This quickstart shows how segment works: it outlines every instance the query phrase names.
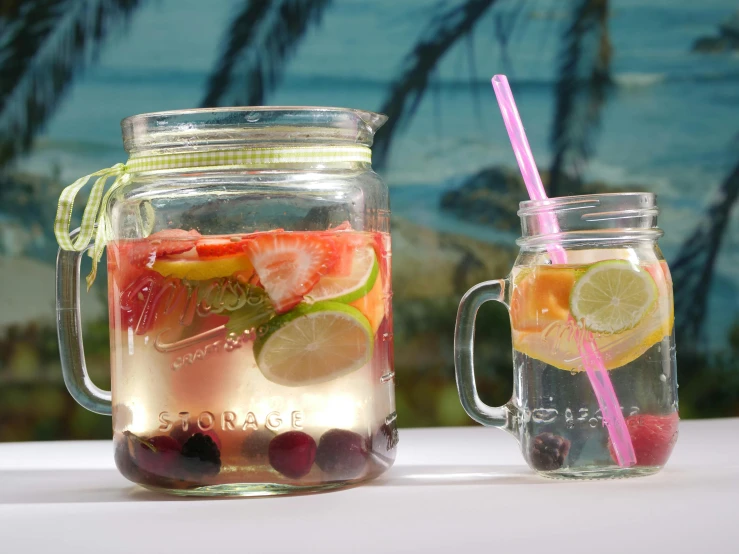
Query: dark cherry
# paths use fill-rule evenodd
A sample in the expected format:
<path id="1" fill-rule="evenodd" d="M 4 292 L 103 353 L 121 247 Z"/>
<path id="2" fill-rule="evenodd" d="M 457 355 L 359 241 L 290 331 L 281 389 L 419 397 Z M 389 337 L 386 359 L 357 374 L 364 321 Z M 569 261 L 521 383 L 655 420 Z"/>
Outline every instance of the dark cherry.
<path id="1" fill-rule="evenodd" d="M 310 435 L 300 431 L 290 431 L 274 437 L 269 443 L 268 452 L 269 462 L 274 469 L 288 478 L 299 479 L 309 473 L 316 457 L 316 442 Z"/>
<path id="2" fill-rule="evenodd" d="M 132 481 L 139 482 L 141 473 L 134 460 L 134 440 L 125 433 L 120 439 L 115 441 L 115 447 L 114 458 L 116 466 L 122 475 Z"/>
<path id="3" fill-rule="evenodd" d="M 133 437 L 134 449 L 134 456 L 136 463 L 141 470 L 156 475 L 166 477 L 171 477 L 175 471 L 180 452 L 180 446 L 178 442 L 171 437 L 166 435 L 145 438 L 139 437 Z"/>
<path id="4" fill-rule="evenodd" d="M 363 472 L 369 455 L 366 439 L 356 432 L 340 429 L 331 429 L 323 434 L 319 442 L 316 455 L 316 463 L 324 472 L 337 479 L 349 479 L 357 477 Z"/>

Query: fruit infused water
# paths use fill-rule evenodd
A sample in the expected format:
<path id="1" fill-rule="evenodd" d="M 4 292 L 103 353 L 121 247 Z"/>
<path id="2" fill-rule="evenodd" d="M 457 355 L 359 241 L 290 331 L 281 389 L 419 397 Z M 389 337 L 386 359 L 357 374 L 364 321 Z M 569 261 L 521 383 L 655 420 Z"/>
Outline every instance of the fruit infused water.
<path id="1" fill-rule="evenodd" d="M 390 239 L 386 233 L 353 231 L 348 223 L 325 231 L 271 231 L 206 237 L 193 230 L 163 230 L 139 240 L 119 240 L 108 245 L 112 360 L 117 367 L 113 374 L 114 433 L 117 466 L 126 477 L 147 487 L 191 494 L 283 492 L 292 488 L 330 487 L 370 478 L 384 471 L 394 460 L 397 435 L 394 412 L 390 296 Z"/>
<path id="2" fill-rule="evenodd" d="M 627 249 L 568 250 L 568 264 L 552 265 L 543 260 L 544 255 L 522 255 L 511 275 L 510 309 L 513 332 L 514 366 L 519 369 L 514 398 L 520 402 L 517 423 L 524 453 L 530 466 L 545 475 L 557 477 L 597 477 L 653 473 L 666 463 L 677 437 L 678 422 L 674 348 L 672 344 L 673 313 L 672 286 L 668 266 L 651 248 Z M 618 467 L 615 453 L 581 358 L 582 345 L 587 341 L 598 351 L 620 402 L 636 457 L 636 466 L 624 470 Z"/>
<path id="3" fill-rule="evenodd" d="M 544 476 L 578 479 L 623 477 L 652 474 L 665 465 L 677 437 L 678 413 L 674 350 L 672 282 L 656 241 L 664 234 L 657 226 L 658 210 L 654 193 L 612 193 L 549 198 L 542 182 L 506 75 L 494 75 L 492 85 L 530 199 L 519 204 L 522 234 L 519 253 L 508 278 L 487 280 L 470 288 L 461 298 L 455 328 L 455 368 L 458 392 L 464 409 L 476 422 L 508 431 L 516 436 L 528 465 Z M 510 312 L 513 348 L 514 391 L 511 400 L 503 406 L 489 406 L 478 396 L 474 366 L 475 318 L 481 305 L 490 301 L 502 303 Z"/>

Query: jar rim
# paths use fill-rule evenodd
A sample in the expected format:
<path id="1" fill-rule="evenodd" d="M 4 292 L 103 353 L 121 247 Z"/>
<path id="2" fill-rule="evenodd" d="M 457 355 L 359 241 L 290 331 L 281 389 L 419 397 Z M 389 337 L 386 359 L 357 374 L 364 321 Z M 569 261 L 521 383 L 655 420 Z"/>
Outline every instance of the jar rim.
<path id="1" fill-rule="evenodd" d="M 613 206 L 617 205 L 619 210 L 657 210 L 656 194 L 648 192 L 615 192 L 611 193 L 588 194 L 548 198 L 544 200 L 525 200 L 520 202 L 517 214 L 521 217 L 546 213 L 592 208 L 607 204 Z"/>
<path id="2" fill-rule="evenodd" d="M 190 108 L 149 112 L 128 116 L 122 119 L 121 124 L 143 119 L 165 117 L 181 115 L 216 114 L 220 112 L 227 113 L 252 112 L 293 112 L 297 111 L 308 112 L 343 112 L 356 114 L 366 121 L 371 121 L 377 118 L 383 119 L 383 124 L 387 117 L 383 114 L 361 109 L 330 106 L 289 106 L 235 106 L 203 108 Z"/>
<path id="3" fill-rule="evenodd" d="M 620 192 L 615 193 L 591 194 L 553 198 L 544 200 L 529 200 L 521 202 L 518 212 L 521 221 L 522 237 L 517 241 L 519 245 L 528 246 L 557 243 L 575 243 L 592 244 L 598 242 L 625 242 L 637 240 L 654 240 L 663 234 L 657 226 L 659 211 L 654 193 L 640 192 Z"/>
<path id="4" fill-rule="evenodd" d="M 265 143 L 285 145 L 311 145 L 356 144 L 371 147 L 375 132 L 389 119 L 385 115 L 369 111 L 351 108 L 311 106 L 235 106 L 231 107 L 199 108 L 152 112 L 128 116 L 121 121 L 124 147 L 129 154 L 155 151 L 174 152 L 205 147 L 212 149 L 224 149 L 258 145 Z"/>

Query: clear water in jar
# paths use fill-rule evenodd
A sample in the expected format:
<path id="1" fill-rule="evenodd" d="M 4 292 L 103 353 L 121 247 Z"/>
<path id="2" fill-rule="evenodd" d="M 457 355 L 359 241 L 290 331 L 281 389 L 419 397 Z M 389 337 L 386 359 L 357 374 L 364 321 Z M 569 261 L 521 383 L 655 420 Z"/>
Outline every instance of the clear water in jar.
<path id="1" fill-rule="evenodd" d="M 669 270 L 663 259 L 651 256 L 644 260 L 627 250 L 615 251 L 611 260 L 606 252 L 580 253 L 581 258 L 591 258 L 590 262 L 565 265 L 539 264 L 534 258 L 516 266 L 511 276 L 511 315 L 513 330 L 514 363 L 517 377 L 514 399 L 520 410 L 517 424 L 524 454 L 530 466 L 544 476 L 568 478 L 613 477 L 654 473 L 666 463 L 677 437 L 678 423 L 677 387 L 672 333 L 673 323 L 672 289 Z M 581 350 L 584 341 L 592 341 L 606 368 L 621 406 L 636 457 L 636 466 L 619 467 L 612 443 L 582 361 Z M 568 257 L 577 260 L 577 252 Z"/>

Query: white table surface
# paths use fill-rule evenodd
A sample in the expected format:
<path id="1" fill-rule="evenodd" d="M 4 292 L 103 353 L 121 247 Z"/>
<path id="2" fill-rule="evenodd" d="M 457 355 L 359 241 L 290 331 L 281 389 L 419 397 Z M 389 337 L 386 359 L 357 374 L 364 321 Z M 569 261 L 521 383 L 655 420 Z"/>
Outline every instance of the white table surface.
<path id="1" fill-rule="evenodd" d="M 73 552 L 124 553 L 230 553 L 315 552 L 340 554 L 407 552 L 490 552 L 599 554 L 739 552 L 739 418 L 682 423 L 677 446 L 667 468 L 656 476 L 634 479 L 575 483 L 538 478 L 526 468 L 514 439 L 497 429 L 465 428 L 401 430 L 397 465 L 378 480 L 350 490 L 295 497 L 226 499 L 182 499 L 149 492 L 126 481 L 115 470 L 110 442 L 0 443 L 0 553 Z"/>

